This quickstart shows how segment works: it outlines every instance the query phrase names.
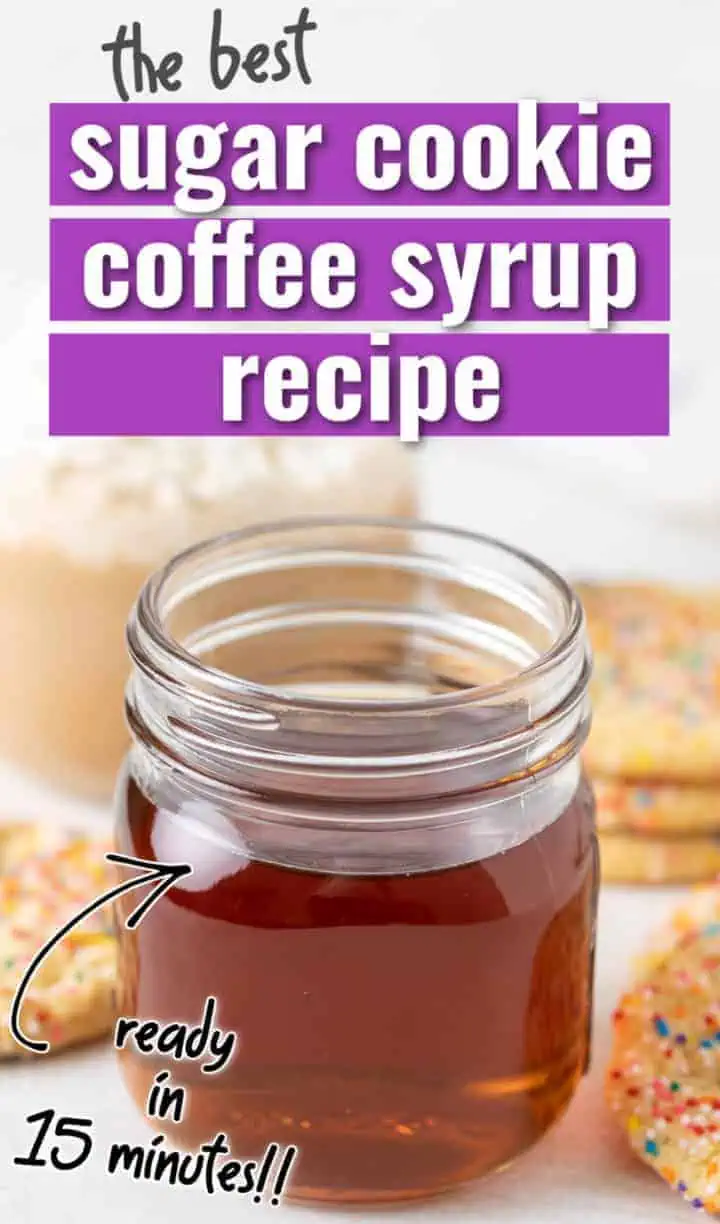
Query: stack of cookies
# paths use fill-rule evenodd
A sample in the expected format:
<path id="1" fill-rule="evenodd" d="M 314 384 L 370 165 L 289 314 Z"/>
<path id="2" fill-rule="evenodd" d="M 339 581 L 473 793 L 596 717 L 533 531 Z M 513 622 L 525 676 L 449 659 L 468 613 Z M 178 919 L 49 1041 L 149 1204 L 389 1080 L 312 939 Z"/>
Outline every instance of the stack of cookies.
<path id="1" fill-rule="evenodd" d="M 593 725 L 584 757 L 596 791 L 603 877 L 606 881 L 676 883 L 711 879 L 720 874 L 720 592 L 686 591 L 651 585 L 581 585 L 578 590 L 585 607 L 595 662 L 593 685 Z"/>

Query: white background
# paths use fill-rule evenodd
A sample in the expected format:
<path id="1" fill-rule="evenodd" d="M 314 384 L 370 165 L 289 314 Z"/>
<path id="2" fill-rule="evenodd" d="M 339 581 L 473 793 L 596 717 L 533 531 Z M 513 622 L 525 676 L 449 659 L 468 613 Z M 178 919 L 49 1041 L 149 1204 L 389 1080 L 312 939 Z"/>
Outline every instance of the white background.
<path id="1" fill-rule="evenodd" d="M 671 101 L 673 108 L 673 438 L 644 441 L 527 442 L 502 439 L 424 446 L 428 513 L 512 539 L 571 573 L 654 575 L 694 580 L 720 580 L 720 481 L 718 477 L 720 257 L 715 239 L 720 191 L 720 2 L 714 0 L 389 0 L 309 0 L 320 30 L 307 44 L 317 100 L 513 100 L 520 96 L 575 101 L 581 98 Z M 111 100 L 114 96 L 107 59 L 99 50 L 121 22 L 142 19 L 148 48 L 156 54 L 175 47 L 186 53 L 183 100 L 206 100 L 211 0 L 26 0 L 3 0 L 0 56 L 0 339 L 9 336 L 30 291 L 45 276 L 47 252 L 47 105 L 50 100 Z M 513 1221 L 669 1221 L 687 1219 L 689 1210 L 628 1158 L 601 1105 L 601 1074 L 608 1043 L 608 1014 L 627 974 L 629 957 L 669 902 L 664 895 L 607 890 L 602 902 L 595 1069 L 563 1125 L 513 1170 L 457 1198 L 413 1210 L 413 1214 L 480 1217 L 491 1224 Z M 199 1211 L 234 1220 L 243 1207 L 189 1192 L 107 1182 L 99 1168 L 63 1175 L 14 1168 L 10 1159 L 27 1144 L 22 1118 L 43 1106 L 96 1116 L 100 1143 L 136 1132 L 139 1124 L 119 1088 L 108 1057 L 90 1052 L 37 1066 L 0 1069 L 0 1220 L 12 1224 L 115 1222 L 122 1219 L 191 1221 Z M 297 16 L 300 0 L 225 1 L 225 31 L 240 47 L 277 36 L 281 25 Z M 9 777 L 0 779 L 7 811 L 79 816 L 75 805 L 64 806 Z M 1 379 L 2 422 L 25 409 Z M 301 86 L 273 86 L 273 100 L 311 96 Z M 240 81 L 224 97 L 250 99 L 256 90 Z"/>

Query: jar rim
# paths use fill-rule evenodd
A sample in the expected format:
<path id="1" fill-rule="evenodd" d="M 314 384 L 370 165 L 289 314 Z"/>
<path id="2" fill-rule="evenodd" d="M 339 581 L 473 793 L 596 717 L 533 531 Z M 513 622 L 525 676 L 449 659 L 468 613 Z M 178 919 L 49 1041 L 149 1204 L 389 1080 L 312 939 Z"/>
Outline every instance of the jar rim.
<path id="1" fill-rule="evenodd" d="M 127 689 L 126 712 L 137 754 L 198 782 L 204 777 L 243 792 L 304 795 L 326 802 L 410 799 L 504 786 L 521 777 L 530 785 L 577 754 L 590 726 L 587 688 L 590 666 L 583 609 L 575 592 L 551 567 L 522 550 L 473 531 L 406 518 L 340 515 L 293 518 L 241 529 L 201 543 L 178 555 L 146 581 L 128 625 L 128 646 L 135 666 Z M 248 670 L 256 665 L 253 641 L 267 634 L 271 645 L 262 657 L 272 670 L 275 665 L 273 634 L 320 629 L 318 664 L 325 649 L 325 625 L 353 633 L 354 627 L 381 626 L 418 648 L 420 695 L 396 692 L 402 673 L 412 684 L 413 670 L 382 674 L 380 698 L 368 697 L 363 678 L 374 671 L 371 655 L 350 697 L 344 679 L 309 688 L 297 678 L 313 676 L 313 652 L 306 656 L 303 633 L 295 637 L 298 665 L 287 686 L 263 684 L 204 661 L 243 641 Z M 436 676 L 445 692 L 426 687 L 422 652 L 427 649 L 428 677 Z M 476 683 L 478 671 L 490 663 L 492 681 Z M 374 592 L 369 600 L 362 576 L 366 570 Z M 247 601 L 239 585 L 247 581 Z"/>
<path id="2" fill-rule="evenodd" d="M 181 669 L 183 684 L 196 682 L 219 698 L 254 699 L 260 707 L 281 704 L 283 709 L 319 715 L 370 711 L 375 715 L 449 711 L 482 703 L 538 680 L 561 664 L 574 649 L 584 625 L 584 613 L 578 596 L 558 571 L 530 553 L 493 536 L 453 525 L 406 517 L 351 515 L 311 515 L 263 522 L 212 537 L 184 549 L 149 577 L 140 593 L 128 625 L 128 646 L 134 664 L 142 666 L 142 657 L 148 650 L 169 680 L 175 667 Z M 257 541 L 258 545 L 287 533 L 348 529 L 387 530 L 411 534 L 420 532 L 438 539 L 491 548 L 527 567 L 530 572 L 544 579 L 563 603 L 563 623 L 550 644 L 527 665 L 516 669 L 497 682 L 472 684 L 448 693 L 428 693 L 422 696 L 353 700 L 346 697 L 312 695 L 258 682 L 226 672 L 203 661 L 165 628 L 162 601 L 169 585 L 196 562 L 232 548 Z M 256 710 L 256 722 L 271 721 Z"/>

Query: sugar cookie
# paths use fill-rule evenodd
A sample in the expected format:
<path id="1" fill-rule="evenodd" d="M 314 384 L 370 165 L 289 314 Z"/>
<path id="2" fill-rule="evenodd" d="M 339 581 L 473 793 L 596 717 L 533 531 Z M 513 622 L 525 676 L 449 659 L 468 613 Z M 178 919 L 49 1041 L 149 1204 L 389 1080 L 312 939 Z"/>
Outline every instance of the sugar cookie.
<path id="1" fill-rule="evenodd" d="M 578 591 L 586 611 L 595 667 L 591 690 L 595 718 L 585 756 L 592 774 L 638 780 L 720 782 L 720 592 L 684 591 L 650 585 L 580 585 Z"/>
<path id="2" fill-rule="evenodd" d="M 7 825 L 0 828 L 0 1058 L 18 1057 L 26 1052 L 12 1038 L 8 1024 L 11 1004 L 24 969 L 46 941 L 89 902 L 113 885 L 114 874 L 103 858 L 106 847 L 89 839 L 33 825 Z M 116 941 L 111 928 L 111 915 L 107 906 L 71 931 L 40 966 L 27 991 L 20 1019 L 23 1032 L 32 1039 L 49 1041 L 52 1051 L 99 1037 L 111 1029 L 115 1011 Z"/>
<path id="3" fill-rule="evenodd" d="M 49 828 L 29 823 L 0 823 L 0 879 L 18 868 L 23 861 L 36 854 L 47 853 L 66 844 L 67 836 L 61 829 Z"/>
<path id="4" fill-rule="evenodd" d="M 614 1017 L 614 1047 L 606 1079 L 606 1099 L 626 1133 L 635 1152 L 695 1207 L 720 1214 L 720 924 L 716 920 L 720 907 L 717 889 L 700 894 L 693 902 L 695 916 L 710 915 L 710 920 L 682 932 L 689 911 L 685 912 L 674 943 L 662 957 L 652 956 L 645 974 L 621 1001 Z"/>
<path id="5" fill-rule="evenodd" d="M 720 874 L 720 837 L 682 836 L 651 837 L 636 832 L 600 832 L 599 839 L 602 880 L 611 883 L 687 883 L 712 880 Z"/>
<path id="6" fill-rule="evenodd" d="M 632 831 L 655 834 L 720 833 L 720 787 L 667 784 L 635 784 L 620 780 L 595 777 L 593 784 L 596 799 L 598 828 L 603 831 Z"/>
<path id="7" fill-rule="evenodd" d="M 699 927 L 720 921 L 720 884 L 703 884 L 694 886 L 688 893 L 683 903 L 673 909 L 667 921 L 658 928 L 651 937 L 640 956 L 635 958 L 636 977 L 640 978 L 664 960 L 669 952 L 678 944 L 681 939 Z"/>

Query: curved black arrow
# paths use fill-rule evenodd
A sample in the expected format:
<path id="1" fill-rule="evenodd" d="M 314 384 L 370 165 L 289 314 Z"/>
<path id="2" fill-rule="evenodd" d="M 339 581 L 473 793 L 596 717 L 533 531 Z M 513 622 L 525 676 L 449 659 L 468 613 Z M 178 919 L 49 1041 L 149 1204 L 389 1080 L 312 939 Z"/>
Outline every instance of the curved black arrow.
<path id="1" fill-rule="evenodd" d="M 75 927 L 96 910 L 128 891 L 140 886 L 155 883 L 155 887 L 125 919 L 124 926 L 130 930 L 134 929 L 146 915 L 154 904 L 180 879 L 192 873 L 192 866 L 185 864 L 164 864 L 135 858 L 115 853 L 109 853 L 105 855 L 107 861 L 130 867 L 147 869 L 147 873 L 125 881 L 97 898 L 63 926 L 38 952 L 29 964 L 15 993 L 9 1016 L 9 1029 L 14 1040 L 29 1051 L 37 1053 L 48 1053 L 50 1043 L 30 1040 L 21 1030 L 19 1020 L 22 1003 L 30 982 L 40 965 L 58 943 Z"/>

